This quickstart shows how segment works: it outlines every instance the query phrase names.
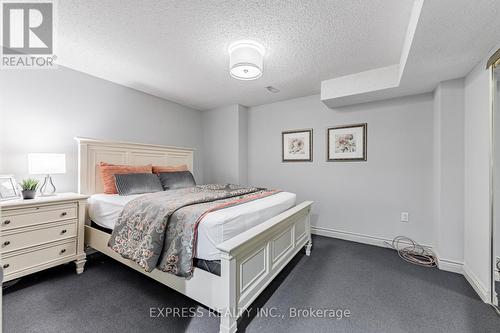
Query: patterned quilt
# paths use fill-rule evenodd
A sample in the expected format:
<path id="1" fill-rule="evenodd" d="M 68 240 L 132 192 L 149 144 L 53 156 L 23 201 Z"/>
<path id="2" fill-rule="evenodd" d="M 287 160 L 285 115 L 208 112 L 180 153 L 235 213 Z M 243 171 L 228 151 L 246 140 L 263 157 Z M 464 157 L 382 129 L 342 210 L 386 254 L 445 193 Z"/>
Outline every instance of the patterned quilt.
<path id="1" fill-rule="evenodd" d="M 272 195 L 279 191 L 259 188 L 248 188 L 229 184 L 225 185 L 213 184 L 153 193 L 141 196 L 133 200 L 126 205 L 120 215 L 111 236 L 108 246 L 123 257 L 132 260 L 149 272 L 155 268 L 181 277 L 190 278 L 193 272 L 193 260 L 196 250 L 197 227 L 204 215 L 210 212 Z"/>

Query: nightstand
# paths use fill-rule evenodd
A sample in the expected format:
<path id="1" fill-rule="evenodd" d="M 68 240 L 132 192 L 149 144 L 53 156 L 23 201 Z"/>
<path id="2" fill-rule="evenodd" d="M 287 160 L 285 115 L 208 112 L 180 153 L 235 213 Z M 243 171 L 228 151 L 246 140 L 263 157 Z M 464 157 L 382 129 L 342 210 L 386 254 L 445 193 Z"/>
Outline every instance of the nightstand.
<path id="1" fill-rule="evenodd" d="M 78 274 L 82 273 L 86 260 L 84 249 L 84 232 L 85 208 L 87 196 L 71 193 L 62 193 L 53 196 L 45 197 L 39 197 L 29 200 L 14 200 L 0 202 L 0 243 L 1 263 L 4 269 L 4 282 L 30 274 L 41 270 L 72 261 L 76 263 L 76 270 Z"/>

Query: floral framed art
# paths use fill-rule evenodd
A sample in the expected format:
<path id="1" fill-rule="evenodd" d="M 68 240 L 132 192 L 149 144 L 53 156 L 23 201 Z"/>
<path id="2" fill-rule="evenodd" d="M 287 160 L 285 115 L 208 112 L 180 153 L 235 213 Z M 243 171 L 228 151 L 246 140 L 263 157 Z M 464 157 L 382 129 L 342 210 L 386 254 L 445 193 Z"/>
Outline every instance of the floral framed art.
<path id="1" fill-rule="evenodd" d="M 333 127 L 327 129 L 327 161 L 367 161 L 367 126 L 366 122 L 361 124 L 355 124 L 343 126 Z"/>
<path id="2" fill-rule="evenodd" d="M 312 162 L 313 146 L 313 135 L 312 137 L 313 129 L 305 129 L 303 130 L 294 130 L 286 131 L 282 132 L 282 162 Z"/>

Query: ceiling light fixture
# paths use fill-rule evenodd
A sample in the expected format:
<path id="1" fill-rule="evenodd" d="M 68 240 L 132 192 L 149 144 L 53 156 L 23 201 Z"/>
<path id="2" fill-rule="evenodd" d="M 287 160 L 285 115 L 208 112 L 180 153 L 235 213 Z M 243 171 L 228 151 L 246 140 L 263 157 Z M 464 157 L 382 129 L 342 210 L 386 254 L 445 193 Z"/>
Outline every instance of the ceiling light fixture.
<path id="1" fill-rule="evenodd" d="M 264 46 L 256 42 L 248 40 L 243 40 L 232 43 L 229 47 L 228 50 L 230 58 L 230 74 L 233 78 L 241 80 L 255 80 L 262 76 L 263 70 L 263 59 L 265 52 Z"/>

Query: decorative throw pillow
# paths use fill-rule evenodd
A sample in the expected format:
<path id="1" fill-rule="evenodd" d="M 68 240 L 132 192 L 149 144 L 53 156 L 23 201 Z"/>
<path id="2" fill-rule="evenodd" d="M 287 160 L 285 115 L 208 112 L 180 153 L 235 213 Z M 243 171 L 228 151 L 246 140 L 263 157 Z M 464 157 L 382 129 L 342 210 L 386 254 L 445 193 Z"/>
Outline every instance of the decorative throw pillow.
<path id="1" fill-rule="evenodd" d="M 175 166 L 152 166 L 152 172 L 158 174 L 158 173 L 167 172 L 173 172 L 184 171 L 188 171 L 188 166 L 185 164 L 181 165 Z"/>
<path id="2" fill-rule="evenodd" d="M 157 175 L 152 173 L 132 173 L 128 174 L 114 174 L 116 186 L 119 195 L 127 195 L 149 193 L 163 191 L 162 183 Z"/>
<path id="3" fill-rule="evenodd" d="M 104 189 L 104 193 L 109 194 L 118 194 L 116 187 L 114 174 L 140 173 L 152 173 L 152 166 L 150 165 L 143 166 L 121 165 L 117 165 L 100 162 L 99 169 Z"/>
<path id="4" fill-rule="evenodd" d="M 158 174 L 164 190 L 168 190 L 177 189 L 196 186 L 194 178 L 191 172 L 187 171 L 181 171 L 177 172 L 163 172 Z"/>

